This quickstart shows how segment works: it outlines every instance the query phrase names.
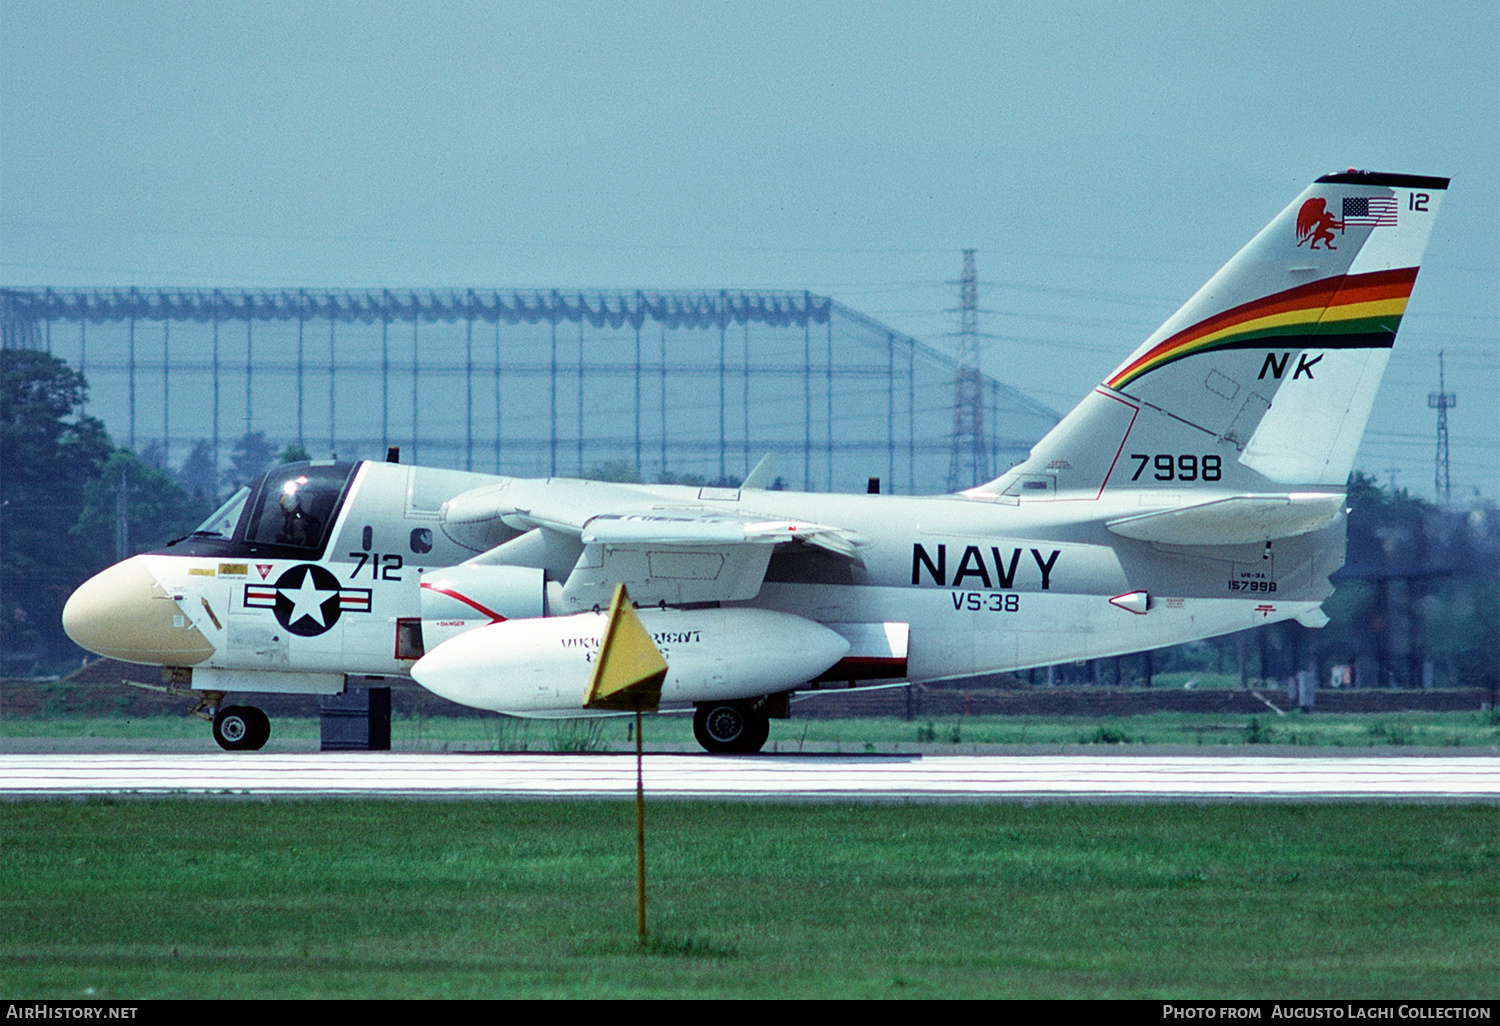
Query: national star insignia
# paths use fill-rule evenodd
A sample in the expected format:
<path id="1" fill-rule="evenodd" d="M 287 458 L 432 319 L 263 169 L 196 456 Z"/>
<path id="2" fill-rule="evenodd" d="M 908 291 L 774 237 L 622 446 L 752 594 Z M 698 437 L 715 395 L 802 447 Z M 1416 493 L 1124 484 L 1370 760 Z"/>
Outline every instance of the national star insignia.
<path id="1" fill-rule="evenodd" d="M 329 596 L 337 596 L 338 590 L 321 590 L 316 587 L 311 568 L 306 568 L 300 586 L 295 590 L 284 588 L 280 589 L 282 594 L 294 603 L 286 621 L 289 627 L 305 617 L 311 617 L 321 627 L 328 626 L 322 608 Z"/>

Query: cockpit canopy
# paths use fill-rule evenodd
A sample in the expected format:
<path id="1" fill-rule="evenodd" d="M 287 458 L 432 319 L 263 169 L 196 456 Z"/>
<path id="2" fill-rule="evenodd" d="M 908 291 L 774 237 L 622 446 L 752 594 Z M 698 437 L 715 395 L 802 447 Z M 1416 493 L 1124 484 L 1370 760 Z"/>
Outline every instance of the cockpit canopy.
<path id="1" fill-rule="evenodd" d="M 318 461 L 285 464 L 270 470 L 236 493 L 189 536 L 169 546 L 173 554 L 260 556 L 270 558 L 320 559 L 357 464 L 349 462 Z"/>

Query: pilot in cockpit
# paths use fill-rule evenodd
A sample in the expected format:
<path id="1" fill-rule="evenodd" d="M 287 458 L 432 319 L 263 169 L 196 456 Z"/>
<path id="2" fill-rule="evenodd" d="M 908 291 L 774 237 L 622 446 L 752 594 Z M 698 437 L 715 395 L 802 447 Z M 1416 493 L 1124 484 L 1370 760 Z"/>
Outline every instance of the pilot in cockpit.
<path id="1" fill-rule="evenodd" d="M 300 487 L 306 483 L 308 479 L 304 476 L 285 481 L 280 499 L 283 523 L 275 539 L 276 543 L 307 547 L 315 545 L 319 539 L 320 525 L 317 519 L 303 508 Z"/>

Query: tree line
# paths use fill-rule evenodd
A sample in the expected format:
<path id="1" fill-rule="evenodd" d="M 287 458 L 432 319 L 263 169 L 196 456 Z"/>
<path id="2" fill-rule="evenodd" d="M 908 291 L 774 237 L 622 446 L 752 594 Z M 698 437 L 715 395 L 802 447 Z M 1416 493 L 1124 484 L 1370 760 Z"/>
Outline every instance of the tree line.
<path id="1" fill-rule="evenodd" d="M 77 666 L 82 654 L 61 629 L 61 610 L 71 592 L 89 577 L 125 556 L 152 550 L 189 533 L 215 510 L 223 497 L 274 464 L 279 453 L 260 431 L 238 439 L 225 472 L 215 473 L 211 443 L 199 440 L 176 471 L 166 465 L 159 442 L 138 452 L 114 445 L 101 421 L 83 412 L 89 386 L 82 375 L 59 359 L 32 349 L 0 349 L 0 676 L 64 671 Z M 308 457 L 295 445 L 281 452 L 288 460 Z"/>

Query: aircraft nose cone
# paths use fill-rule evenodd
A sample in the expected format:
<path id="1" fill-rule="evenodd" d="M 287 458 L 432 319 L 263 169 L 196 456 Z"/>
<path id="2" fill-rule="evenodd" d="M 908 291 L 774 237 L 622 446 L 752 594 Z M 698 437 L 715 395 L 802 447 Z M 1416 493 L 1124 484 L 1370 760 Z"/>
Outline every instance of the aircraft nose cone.
<path id="1" fill-rule="evenodd" d="M 214 646 L 196 629 L 151 572 L 143 557 L 135 556 L 106 569 L 80 586 L 66 602 L 62 616 L 64 628 L 69 637 L 82 647 L 97 654 L 129 662 L 157 665 L 187 666 L 201 662 L 214 653 Z"/>

